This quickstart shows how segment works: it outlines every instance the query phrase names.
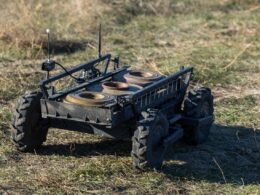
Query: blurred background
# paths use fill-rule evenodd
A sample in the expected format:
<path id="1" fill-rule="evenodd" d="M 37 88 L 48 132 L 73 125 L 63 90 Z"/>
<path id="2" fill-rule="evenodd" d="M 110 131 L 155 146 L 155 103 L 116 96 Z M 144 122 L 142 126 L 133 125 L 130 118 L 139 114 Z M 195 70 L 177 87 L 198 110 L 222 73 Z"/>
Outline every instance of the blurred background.
<path id="1" fill-rule="evenodd" d="M 75 63 L 75 58 L 80 61 L 97 54 L 97 35 L 99 23 L 103 24 L 103 52 L 110 52 L 121 56 L 123 62 L 142 67 L 147 66 L 157 69 L 166 74 L 170 73 L 180 64 L 186 65 L 191 64 L 199 69 L 197 79 L 201 82 L 211 84 L 231 84 L 238 83 L 245 84 L 246 77 L 259 70 L 259 66 L 256 62 L 259 57 L 259 0 L 213 0 L 209 1 L 201 0 L 186 0 L 182 1 L 174 0 L 126 0 L 122 1 L 114 0 L 99 0 L 95 1 L 81 0 L 70 1 L 66 0 L 48 1 L 26 0 L 15 0 L 1 3 L 0 33 L 1 49 L 0 61 L 7 60 L 40 59 L 45 57 L 47 48 L 45 29 L 50 27 L 52 39 L 52 49 L 54 54 L 71 54 L 67 58 Z M 241 73 L 245 74 L 245 70 L 249 73 L 241 78 Z M 242 52 L 241 56 L 235 57 Z"/>

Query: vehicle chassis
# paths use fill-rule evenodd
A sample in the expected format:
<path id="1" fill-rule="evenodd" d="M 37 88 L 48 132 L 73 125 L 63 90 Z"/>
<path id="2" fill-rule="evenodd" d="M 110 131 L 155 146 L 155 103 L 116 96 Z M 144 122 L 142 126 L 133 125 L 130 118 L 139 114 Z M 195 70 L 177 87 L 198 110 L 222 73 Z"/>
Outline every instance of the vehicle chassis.
<path id="1" fill-rule="evenodd" d="M 182 124 L 198 126 L 196 125 L 210 124 L 214 120 L 213 115 L 198 119 L 191 118 L 184 115 L 181 108 L 193 71 L 193 67 L 181 67 L 179 71 L 156 82 L 130 95 L 120 96 L 115 96 L 113 101 L 102 107 L 90 107 L 67 103 L 62 101 L 62 98 L 71 93 L 78 92 L 107 79 L 113 79 L 129 71 L 127 66 L 119 68 L 119 60 L 111 59 L 111 54 L 106 54 L 92 61 L 78 65 L 71 69 L 67 72 L 63 72 L 52 76 L 40 82 L 40 88 L 43 94 L 41 101 L 41 109 L 42 117 L 48 119 L 50 127 L 69 130 L 78 131 L 95 134 L 107 137 L 119 139 L 130 139 L 133 135 L 138 118 L 143 111 L 154 109 L 166 115 L 170 125 L 170 133 L 163 141 L 164 146 L 168 146 L 183 137 L 184 131 Z M 104 62 L 104 69 L 102 74 L 61 92 L 57 93 L 49 84 L 62 78 L 79 71 L 87 71 L 92 69 L 96 64 Z M 111 62 L 114 61 L 114 70 L 109 73 L 108 67 Z M 177 122 L 180 126 L 174 126 Z"/>

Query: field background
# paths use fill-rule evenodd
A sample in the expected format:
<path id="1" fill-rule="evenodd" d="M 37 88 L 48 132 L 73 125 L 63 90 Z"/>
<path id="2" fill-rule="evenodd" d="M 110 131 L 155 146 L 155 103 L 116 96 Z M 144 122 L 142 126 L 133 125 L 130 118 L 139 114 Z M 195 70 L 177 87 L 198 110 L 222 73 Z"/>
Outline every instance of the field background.
<path id="1" fill-rule="evenodd" d="M 126 0 L 122 1 L 116 0 L 59 0 L 53 1 L 27 0 L 16 0 L 10 1 L 0 0 L 0 133 L 0 194 L 18 193 L 25 194 L 35 193 L 39 194 L 112 193 L 151 194 L 260 194 L 260 0 Z M 55 59 L 69 67 L 80 62 L 97 57 L 97 31 L 100 21 L 103 25 L 103 53 L 108 52 L 121 56 L 122 63 L 141 69 L 150 69 L 167 75 L 173 73 L 181 65 L 193 65 L 195 69 L 194 83 L 211 87 L 215 96 L 215 112 L 216 120 L 208 141 L 204 144 L 194 147 L 179 143 L 169 149 L 161 172 L 151 171 L 139 173 L 131 168 L 131 143 L 100 138 L 92 135 L 50 129 L 48 139 L 43 148 L 33 154 L 17 152 L 12 146 L 9 133 L 12 110 L 18 97 L 28 90 L 37 88 L 38 82 L 44 75 L 40 70 L 40 64 L 46 56 L 46 38 L 45 29 L 50 27 L 52 34 L 52 52 Z"/>

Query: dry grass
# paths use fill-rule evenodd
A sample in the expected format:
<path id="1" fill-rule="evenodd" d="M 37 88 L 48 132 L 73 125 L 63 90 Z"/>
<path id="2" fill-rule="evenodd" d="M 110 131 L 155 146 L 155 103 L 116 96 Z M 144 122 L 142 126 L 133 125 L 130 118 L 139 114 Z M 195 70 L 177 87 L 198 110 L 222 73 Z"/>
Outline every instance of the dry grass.
<path id="1" fill-rule="evenodd" d="M 46 47 L 46 40 L 45 29 L 50 28 L 53 36 L 52 39 L 67 40 L 77 40 L 86 41 L 88 34 L 93 33 L 93 25 L 95 30 L 96 29 L 95 25 L 102 16 L 99 14 L 108 9 L 99 1 L 85 1 L 81 0 L 69 1 L 59 0 L 54 3 L 46 1 L 31 1 L 20 0 L 6 3 L 7 2 L 2 2 L 1 12 L 2 16 L 0 20 L 0 39 L 6 48 L 12 49 L 17 52 L 24 50 L 23 56 L 27 58 L 36 58 L 42 56 L 42 49 Z M 65 47 L 66 43 L 62 45 Z"/>
<path id="2" fill-rule="evenodd" d="M 29 1 L 19 0 L 15 2 L 0 0 L 0 87 L 0 193 L 39 194 L 65 194 L 85 193 L 110 194 L 114 193 L 145 194 L 259 194 L 260 150 L 260 82 L 260 22 L 259 1 L 255 0 L 197 0 L 155 1 L 141 0 L 110 1 L 106 0 L 90 1 L 77 0 L 73 1 L 64 0 L 50 1 Z M 208 142 L 197 147 L 193 147 L 180 143 L 169 149 L 163 168 L 161 172 L 151 171 L 144 173 L 138 173 L 131 168 L 131 143 L 105 139 L 80 133 L 62 131 L 51 129 L 44 147 L 33 154 L 23 154 L 14 150 L 9 139 L 9 126 L 13 108 L 17 98 L 27 90 L 36 88 L 43 75 L 40 69 L 40 64 L 45 55 L 46 41 L 44 29 L 49 28 L 53 31 L 53 52 L 55 59 L 67 66 L 71 66 L 96 56 L 96 34 L 98 23 L 102 20 L 103 26 L 103 52 L 111 51 L 114 55 L 120 55 L 123 62 L 140 69 L 151 69 L 167 75 L 177 70 L 180 64 L 192 64 L 195 68 L 194 82 L 199 85 L 207 85 L 212 88 L 216 98 L 215 106 L 216 122 Z"/>

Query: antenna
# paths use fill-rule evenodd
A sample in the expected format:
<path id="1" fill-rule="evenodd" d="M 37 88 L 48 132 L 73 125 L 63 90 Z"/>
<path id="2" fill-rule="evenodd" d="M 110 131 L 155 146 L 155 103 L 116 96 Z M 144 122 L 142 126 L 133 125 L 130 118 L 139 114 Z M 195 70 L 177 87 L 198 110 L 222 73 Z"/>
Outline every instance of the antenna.
<path id="1" fill-rule="evenodd" d="M 49 72 L 55 68 L 56 61 L 55 63 L 55 61 L 50 59 L 50 29 L 46 29 L 46 31 L 48 38 L 48 59 L 42 63 L 42 70 L 45 71 L 46 71 L 46 79 L 50 78 L 49 77 Z"/>
<path id="2" fill-rule="evenodd" d="M 98 53 L 100 59 L 101 56 L 101 23 L 99 26 L 98 40 Z"/>
<path id="3" fill-rule="evenodd" d="M 46 29 L 46 31 L 48 38 L 48 61 L 50 61 L 50 29 Z"/>

